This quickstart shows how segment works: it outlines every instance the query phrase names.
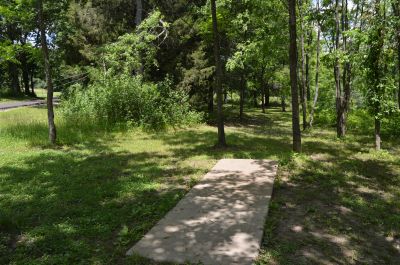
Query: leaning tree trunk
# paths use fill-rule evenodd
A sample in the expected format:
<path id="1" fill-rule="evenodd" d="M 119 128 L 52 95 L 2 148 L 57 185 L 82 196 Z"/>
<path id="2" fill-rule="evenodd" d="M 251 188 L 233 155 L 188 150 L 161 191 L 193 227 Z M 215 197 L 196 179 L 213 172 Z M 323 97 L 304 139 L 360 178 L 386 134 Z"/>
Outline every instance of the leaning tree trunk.
<path id="1" fill-rule="evenodd" d="M 297 45 L 296 41 L 297 37 L 296 30 L 296 0 L 289 0 L 289 6 L 288 4 L 289 14 L 289 21 L 290 43 L 289 55 L 290 65 L 290 76 L 291 86 L 292 108 L 292 115 L 293 147 L 293 151 L 297 152 L 301 152 L 301 136 L 299 116 L 298 90 L 297 79 Z"/>
<path id="2" fill-rule="evenodd" d="M 313 103 L 310 115 L 310 121 L 309 123 L 310 127 L 313 127 L 314 115 L 318 99 L 319 93 L 319 78 L 320 58 L 320 39 L 321 29 L 318 20 L 317 25 L 317 40 L 316 63 L 315 82 L 315 91 Z M 317 10 L 318 14 L 320 10 L 319 7 L 319 0 L 317 0 Z"/>
<path id="3" fill-rule="evenodd" d="M 44 67 L 46 80 L 47 90 L 47 103 L 48 117 L 49 133 L 49 137 L 50 143 L 54 145 L 56 142 L 56 127 L 54 121 L 53 93 L 53 86 L 51 74 L 51 69 L 49 59 L 49 55 L 46 38 L 46 34 L 44 21 L 43 10 L 43 5 L 42 0 L 38 0 L 38 12 L 39 22 L 40 36 L 43 56 L 44 58 Z"/>
<path id="4" fill-rule="evenodd" d="M 216 69 L 216 83 L 217 105 L 217 115 L 218 137 L 218 147 L 225 147 L 226 145 L 224 126 L 223 107 L 223 102 L 222 79 L 222 65 L 220 55 L 220 41 L 219 36 L 217 19 L 216 10 L 216 4 L 215 0 L 211 0 L 211 9 L 213 26 L 214 46 L 214 53 Z"/>

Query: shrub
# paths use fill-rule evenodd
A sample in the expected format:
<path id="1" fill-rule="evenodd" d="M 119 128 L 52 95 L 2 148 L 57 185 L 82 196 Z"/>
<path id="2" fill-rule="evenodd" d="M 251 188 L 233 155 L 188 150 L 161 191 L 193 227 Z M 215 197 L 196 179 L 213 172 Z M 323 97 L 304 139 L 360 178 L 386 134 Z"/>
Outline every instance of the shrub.
<path id="1" fill-rule="evenodd" d="M 170 127 L 175 127 L 187 125 L 200 122 L 201 118 L 200 114 L 190 110 L 186 95 L 184 92 L 171 89 L 171 83 L 167 80 L 159 83 L 143 82 L 140 77 L 136 77 L 121 75 L 120 76 L 103 80 L 98 80 L 91 84 L 86 89 L 79 86 L 72 86 L 67 92 L 62 107 L 62 114 L 69 120 L 86 119 L 107 125 L 113 126 L 118 123 L 126 123 L 135 126 L 141 126 L 147 129 L 160 130 Z"/>

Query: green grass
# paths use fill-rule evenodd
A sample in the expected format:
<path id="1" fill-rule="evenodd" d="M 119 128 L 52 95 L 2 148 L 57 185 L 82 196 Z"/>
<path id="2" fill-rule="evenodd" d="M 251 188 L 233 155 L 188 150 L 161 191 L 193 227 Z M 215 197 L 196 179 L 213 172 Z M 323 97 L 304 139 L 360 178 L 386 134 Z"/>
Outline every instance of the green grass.
<path id="1" fill-rule="evenodd" d="M 216 128 L 207 125 L 158 133 L 146 133 L 139 130 L 107 130 L 92 124 L 70 124 L 56 116 L 59 144 L 55 149 L 47 145 L 46 111 L 39 108 L 23 108 L 0 113 L 0 264 L 154 264 L 147 260 L 137 257 L 126 258 L 125 252 L 174 206 L 195 183 L 203 175 L 221 158 L 266 158 L 278 160 L 280 165 L 269 215 L 265 228 L 262 252 L 257 264 L 309 264 L 334 263 L 399 264 L 400 251 L 396 247 L 400 239 L 400 148 L 397 140 L 384 141 L 385 152 L 373 152 L 372 138 L 367 134 L 350 135 L 344 140 L 336 140 L 333 129 L 318 128 L 304 134 L 302 156 L 291 153 L 290 113 L 282 113 L 277 109 L 269 109 L 265 115 L 254 109 L 247 111 L 244 121 L 237 120 L 236 107 L 230 105 L 226 130 L 229 147 L 223 150 L 213 148 L 216 138 Z"/>
<path id="2" fill-rule="evenodd" d="M 36 97 L 30 96 L 24 95 L 26 94 L 21 94 L 21 96 L 17 97 L 0 95 L 0 103 L 8 103 L 22 101 L 27 101 L 39 98 L 42 99 L 46 99 L 47 97 L 47 89 L 37 88 L 35 90 Z M 61 92 L 54 92 L 54 97 L 59 97 L 61 94 Z"/>

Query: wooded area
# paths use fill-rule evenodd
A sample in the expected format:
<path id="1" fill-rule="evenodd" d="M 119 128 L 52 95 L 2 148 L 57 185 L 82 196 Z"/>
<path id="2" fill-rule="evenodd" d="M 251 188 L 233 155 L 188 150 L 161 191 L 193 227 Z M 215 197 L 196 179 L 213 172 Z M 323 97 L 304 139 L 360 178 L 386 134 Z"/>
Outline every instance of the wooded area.
<path id="1" fill-rule="evenodd" d="M 376 203 L 375 212 L 367 214 L 364 207 L 358 221 L 376 217 L 369 225 L 382 218 L 382 223 L 376 225 L 381 237 L 391 238 L 393 244 L 381 253 L 365 254 L 362 243 L 359 254 L 368 262 L 397 262 L 400 255 L 400 179 L 399 141 L 400 137 L 400 0 L 103 0 L 0 0 L 0 107 L 4 103 L 46 99 L 46 109 L 23 108 L 0 113 L 0 183 L 8 183 L 0 193 L 0 257 L 0 263 L 12 263 L 13 257 L 22 263 L 34 260 L 46 263 L 41 253 L 48 253 L 39 246 L 36 254 L 28 255 L 28 241 L 20 243 L 17 234 L 40 220 L 24 221 L 30 213 L 25 212 L 13 223 L 14 209 L 26 199 L 16 187 L 22 184 L 10 180 L 22 174 L 35 178 L 38 174 L 56 174 L 63 176 L 62 170 L 48 169 L 48 173 L 38 172 L 29 165 L 52 166 L 38 157 L 43 155 L 70 173 L 69 164 L 90 169 L 89 178 L 97 168 L 88 162 L 101 163 L 110 155 L 111 167 L 123 175 L 122 167 L 142 161 L 152 161 L 151 170 L 146 171 L 143 163 L 138 166 L 141 175 L 179 175 L 179 180 L 155 185 L 150 192 L 168 187 L 168 193 L 159 196 L 161 201 L 174 197 L 167 203 L 154 206 L 140 189 L 134 197 L 159 213 L 149 219 L 155 222 L 185 193 L 173 196 L 172 186 L 183 185 L 191 188 L 193 178 L 211 167 L 211 161 L 221 157 L 277 159 L 282 167 L 278 174 L 285 188 L 298 181 L 316 191 L 325 187 L 339 197 L 334 198 L 355 211 L 371 202 L 367 198 L 362 206 L 346 199 L 350 188 L 345 182 L 366 184 L 355 176 L 371 177 L 364 169 L 368 169 L 383 180 L 375 179 L 368 187 L 389 195 L 373 199 Z M 295 255 L 272 232 L 264 236 L 281 243 L 267 246 L 276 252 L 268 252 L 276 263 L 265 257 L 267 264 L 287 264 Z M 289 216 L 282 202 L 294 194 L 278 189 L 272 208 L 272 218 L 276 223 L 280 216 Z M 141 229 L 127 228 L 131 237 L 117 236 L 119 240 L 131 243 L 138 240 L 152 223 Z M 160 165 L 145 153 L 148 140 L 162 155 Z M 117 258 L 101 256 L 98 264 L 125 263 Z M 121 224 L 98 221 L 111 229 L 114 237 Z M 49 262 L 65 261 L 74 262 L 73 257 L 50 256 Z M 168 171 L 166 164 L 179 164 L 178 169 Z M 179 158 L 184 163 L 194 163 L 193 169 L 178 163 Z M 15 255 L 18 244 L 22 244 L 21 257 Z M 118 241 L 118 255 L 126 245 Z M 173 145 L 181 148 L 179 153 L 171 149 Z M 347 196 L 337 195 L 343 187 Z M 111 145 L 119 136 L 122 143 Z M 334 171 L 323 163 L 333 163 Z M 78 155 L 79 164 L 69 153 Z M 132 212 L 143 217 L 152 214 Z M 282 253 L 288 256 L 288 260 L 278 257 Z M 385 210 L 390 216 L 383 217 Z"/>
<path id="2" fill-rule="evenodd" d="M 346 136 L 348 112 L 366 110 L 374 119 L 375 146 L 380 149 L 381 130 L 388 124 L 392 124 L 390 135 L 398 133 L 400 98 L 400 52 L 399 1 L 296 1 L 220 1 L 217 8 L 211 0 L 211 7 L 204 1 L 115 1 L 111 4 L 106 1 L 62 1 L 44 2 L 27 1 L 1 1 L 1 94 L 17 97 L 23 94 L 35 96 L 35 83 L 48 89 L 50 140 L 55 144 L 55 127 L 52 121 L 52 78 L 56 89 L 62 91 L 66 101 L 66 112 L 74 116 L 101 116 L 110 122 L 127 121 L 154 123 L 149 126 L 159 126 L 156 116 L 143 121 L 132 112 L 138 112 L 128 100 L 117 99 L 119 114 L 103 105 L 87 109 L 75 101 L 91 100 L 89 94 L 115 93 L 114 98 L 128 91 L 105 92 L 103 88 L 122 82 L 135 83 L 135 89 L 148 93 L 143 87 L 167 85 L 165 93 L 172 93 L 189 104 L 185 109 L 212 114 L 216 94 L 219 145 L 225 147 L 222 106 L 232 95 L 239 95 L 239 119 L 243 116 L 244 104 L 258 105 L 264 111 L 269 106 L 271 97 L 279 97 L 284 111 L 288 96 L 292 98 L 294 150 L 300 151 L 300 132 L 297 119 L 297 108 L 300 104 L 302 129 L 312 127 L 315 117 L 324 115 L 328 122 L 335 120 L 338 138 Z M 144 112 L 141 116 L 170 115 L 159 109 L 159 114 Z M 289 67 L 291 83 L 289 92 Z M 134 106 L 141 109 L 147 106 Z"/>

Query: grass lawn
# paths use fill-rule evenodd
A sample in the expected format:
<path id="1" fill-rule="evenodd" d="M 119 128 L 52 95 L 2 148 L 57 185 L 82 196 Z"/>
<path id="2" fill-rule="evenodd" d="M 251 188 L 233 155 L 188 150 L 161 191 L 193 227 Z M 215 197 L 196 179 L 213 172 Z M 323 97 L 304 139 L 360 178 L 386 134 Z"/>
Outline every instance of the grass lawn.
<path id="1" fill-rule="evenodd" d="M 213 149 L 217 129 L 207 125 L 155 134 L 134 130 L 106 132 L 91 125 L 68 124 L 57 117 L 59 147 L 51 149 L 47 145 L 46 111 L 39 108 L 23 108 L 0 113 L 0 264 L 154 264 L 138 257 L 127 257 L 123 254 L 179 201 L 190 188 L 221 158 L 266 158 L 278 160 L 280 165 L 258 264 L 400 264 L 400 146 L 398 140 L 384 141 L 385 152 L 373 152 L 373 140 L 368 134 L 350 135 L 344 140 L 336 140 L 333 129 L 317 129 L 304 133 L 304 154 L 294 156 L 291 151 L 291 135 L 290 114 L 271 108 L 264 115 L 258 110 L 249 110 L 244 121 L 240 122 L 231 114 L 227 123 L 227 142 L 231 144 L 227 150 Z"/>
<path id="2" fill-rule="evenodd" d="M 14 97 L 6 96 L 8 97 L 0 96 L 0 103 L 6 103 L 22 101 L 26 101 L 36 99 L 38 98 L 43 99 L 47 98 L 47 91 L 46 89 L 38 88 L 36 90 L 35 88 L 35 93 L 37 97 L 37 98 L 31 96 L 27 96 L 23 94 L 21 97 Z M 61 92 L 54 92 L 54 97 L 59 97 L 61 94 Z"/>

